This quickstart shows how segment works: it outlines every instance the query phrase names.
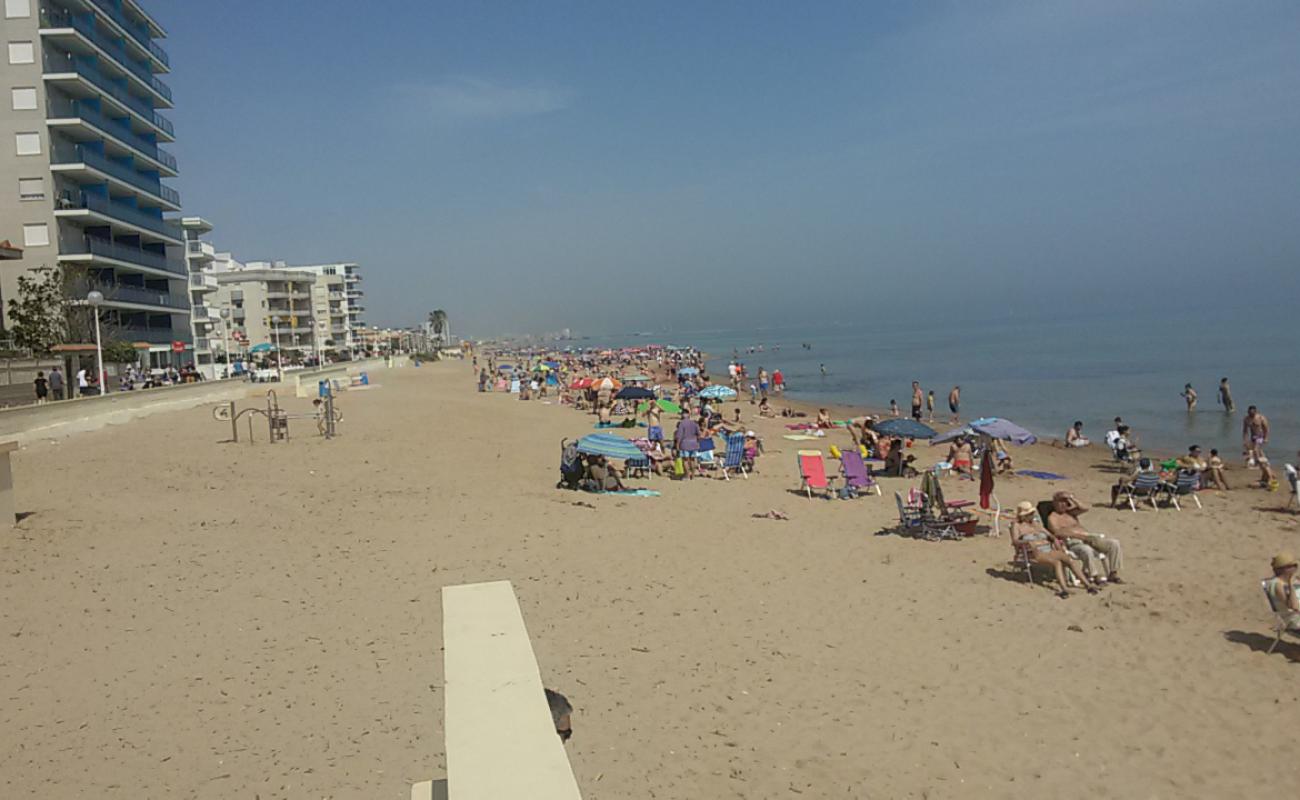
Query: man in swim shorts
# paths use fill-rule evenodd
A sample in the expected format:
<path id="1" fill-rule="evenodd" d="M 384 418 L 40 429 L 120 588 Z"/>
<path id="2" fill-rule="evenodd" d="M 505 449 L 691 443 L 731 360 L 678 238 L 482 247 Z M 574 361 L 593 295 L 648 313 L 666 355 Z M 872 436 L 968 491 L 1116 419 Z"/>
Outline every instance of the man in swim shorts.
<path id="1" fill-rule="evenodd" d="M 1269 435 L 1269 423 L 1267 418 L 1259 412 L 1256 406 L 1248 406 L 1247 414 L 1243 420 L 1243 449 L 1250 465 L 1258 466 L 1261 471 L 1260 484 L 1266 488 L 1271 487 L 1276 480 L 1264 451 Z"/>
<path id="2" fill-rule="evenodd" d="M 953 387 L 949 394 L 948 401 L 949 406 L 952 416 L 950 422 L 955 425 L 959 423 L 960 391 L 960 385 Z"/>
<path id="3" fill-rule="evenodd" d="M 918 381 L 912 381 L 912 395 L 911 414 L 913 419 L 920 421 L 922 417 L 922 407 L 924 399 L 923 393 Z"/>

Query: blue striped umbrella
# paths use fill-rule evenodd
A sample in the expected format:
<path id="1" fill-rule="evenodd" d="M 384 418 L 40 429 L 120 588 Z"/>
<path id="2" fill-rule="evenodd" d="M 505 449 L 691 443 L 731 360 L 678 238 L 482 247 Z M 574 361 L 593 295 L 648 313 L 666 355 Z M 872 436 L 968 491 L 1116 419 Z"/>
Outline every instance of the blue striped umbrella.
<path id="1" fill-rule="evenodd" d="M 600 455 L 610 458 L 624 459 L 635 458 L 641 458 L 644 454 L 631 441 L 612 434 L 597 433 L 584 436 L 577 442 L 577 448 L 580 452 L 591 455 Z"/>
<path id="2" fill-rule="evenodd" d="M 706 387 L 699 392 L 699 396 L 708 399 L 725 400 L 737 397 L 737 392 L 729 387 L 715 384 Z"/>

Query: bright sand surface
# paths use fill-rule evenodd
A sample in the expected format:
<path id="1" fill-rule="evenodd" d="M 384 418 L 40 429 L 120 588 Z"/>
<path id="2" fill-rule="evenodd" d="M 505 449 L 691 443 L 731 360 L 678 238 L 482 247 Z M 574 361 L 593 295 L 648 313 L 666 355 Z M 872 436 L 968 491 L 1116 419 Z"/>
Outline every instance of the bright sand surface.
<path id="1" fill-rule="evenodd" d="M 1204 497 L 1205 510 L 1092 510 L 1084 522 L 1124 542 L 1129 584 L 1063 600 L 1021 581 L 1006 537 L 935 543 L 875 534 L 896 521 L 892 492 L 917 482 L 885 478 L 886 497 L 833 503 L 796 496 L 795 449 L 848 442 L 842 431 L 819 443 L 784 441 L 780 420 L 756 422 L 769 450 L 750 480 L 641 481 L 664 491 L 658 499 L 597 496 L 555 490 L 560 438 L 590 432 L 591 417 L 554 405 L 474 392 L 470 366 L 456 363 L 382 372 L 379 389 L 343 395 L 342 437 L 326 443 L 301 421 L 287 445 L 219 444 L 229 430 L 200 407 L 28 447 L 14 456 L 18 506 L 32 514 L 0 540 L 0 797 L 395 798 L 443 769 L 440 586 L 508 578 L 516 587 L 546 684 L 567 693 L 576 707 L 570 756 L 585 798 L 1242 797 L 1297 781 L 1298 645 L 1267 656 L 1269 621 L 1259 584 L 1276 549 L 1300 549 L 1285 494 L 1243 489 Z M 1115 474 L 1097 469 L 1103 453 L 1016 447 L 1017 466 L 1059 471 L 1085 504 L 1104 502 Z M 1002 503 L 1047 498 L 1057 485 L 1018 477 L 998 481 Z M 946 479 L 948 498 L 976 496 L 973 482 Z M 789 522 L 750 518 L 773 507 L 789 513 Z M 939 458 L 937 449 L 917 449 L 923 464 Z"/>

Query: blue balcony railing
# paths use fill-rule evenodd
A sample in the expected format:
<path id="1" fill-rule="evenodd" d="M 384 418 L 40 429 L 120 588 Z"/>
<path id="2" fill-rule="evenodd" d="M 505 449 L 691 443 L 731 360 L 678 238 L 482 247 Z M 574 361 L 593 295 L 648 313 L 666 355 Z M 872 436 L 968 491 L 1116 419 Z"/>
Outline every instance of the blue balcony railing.
<path id="1" fill-rule="evenodd" d="M 92 280 L 78 280 L 70 288 L 71 297 L 84 297 L 91 290 L 99 291 L 104 297 L 107 303 L 117 302 L 158 307 L 164 309 L 188 310 L 190 306 L 188 299 L 182 295 L 173 295 L 166 289 L 151 289 L 141 286 L 129 285 L 124 283 Z"/>
<path id="2" fill-rule="evenodd" d="M 112 57 L 115 63 L 130 71 L 159 94 L 172 102 L 172 93 L 170 87 L 155 77 L 149 67 L 132 59 L 123 45 L 116 39 L 96 27 L 92 17 L 73 14 L 64 9 L 42 8 L 40 12 L 42 27 L 59 28 L 71 28 L 79 32 Z"/>
<path id="3" fill-rule="evenodd" d="M 73 58 L 47 50 L 44 56 L 46 72 L 74 72 L 87 80 L 97 88 L 137 113 L 147 121 L 171 135 L 175 133 L 170 121 L 158 115 L 148 103 L 126 90 L 124 86 L 114 81 L 88 59 L 83 57 Z M 175 167 L 174 157 L 170 166 Z"/>
<path id="4" fill-rule="evenodd" d="M 168 153 L 159 149 L 156 144 L 131 130 L 129 126 L 120 120 L 109 118 L 92 104 L 84 101 L 71 101 L 51 97 L 47 111 L 47 116 L 53 119 L 62 118 L 80 118 L 158 162 L 166 164 L 175 170 L 175 159 Z"/>
<path id="5" fill-rule="evenodd" d="M 140 25 L 129 19 L 121 9 L 119 3 L 112 0 L 91 0 L 107 17 L 115 22 L 134 39 L 147 49 L 164 64 L 170 66 L 168 54 L 153 41 L 147 26 Z"/>
<path id="6" fill-rule="evenodd" d="M 178 241 L 183 239 L 182 228 L 178 223 L 166 220 L 125 204 L 113 201 L 103 195 L 84 192 L 69 192 L 59 197 L 56 209 L 60 210 L 84 208 Z"/>
<path id="7" fill-rule="evenodd" d="M 85 240 L 85 250 L 94 255 L 174 273 L 181 277 L 185 275 L 185 264 L 169 260 L 165 255 L 116 242 L 100 237 L 86 235 Z"/>
<path id="8" fill-rule="evenodd" d="M 133 326 L 123 326 L 119 325 L 110 328 L 110 332 L 106 335 L 113 339 L 162 345 L 189 338 L 189 331 L 183 333 L 169 328 L 145 328 Z"/>
<path id="9" fill-rule="evenodd" d="M 62 164 L 83 163 L 117 178 L 155 196 L 160 197 L 174 205 L 180 206 L 179 193 L 170 187 L 162 185 L 159 180 L 138 172 L 127 165 L 108 157 L 102 153 L 82 145 L 67 148 L 55 147 L 52 160 L 52 164 Z"/>

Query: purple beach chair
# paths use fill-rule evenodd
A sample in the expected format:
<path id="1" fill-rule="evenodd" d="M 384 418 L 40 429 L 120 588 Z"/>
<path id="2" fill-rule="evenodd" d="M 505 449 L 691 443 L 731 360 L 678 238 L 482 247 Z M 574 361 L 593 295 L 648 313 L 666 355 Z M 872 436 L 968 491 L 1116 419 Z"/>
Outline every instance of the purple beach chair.
<path id="1" fill-rule="evenodd" d="M 881 488 L 873 478 L 860 453 L 856 450 L 846 450 L 841 453 L 841 471 L 845 479 L 846 486 L 851 487 L 861 493 L 870 493 L 873 489 L 879 497 L 882 493 Z"/>

